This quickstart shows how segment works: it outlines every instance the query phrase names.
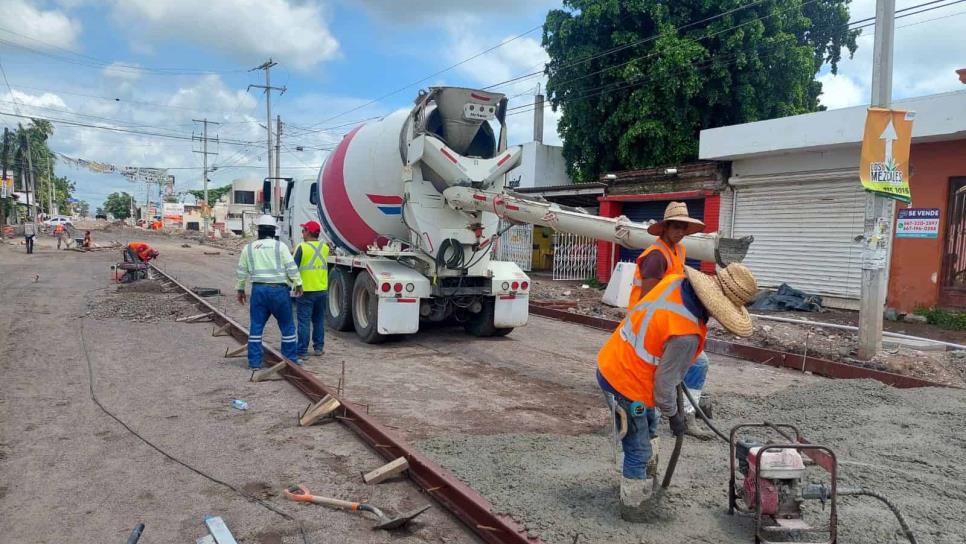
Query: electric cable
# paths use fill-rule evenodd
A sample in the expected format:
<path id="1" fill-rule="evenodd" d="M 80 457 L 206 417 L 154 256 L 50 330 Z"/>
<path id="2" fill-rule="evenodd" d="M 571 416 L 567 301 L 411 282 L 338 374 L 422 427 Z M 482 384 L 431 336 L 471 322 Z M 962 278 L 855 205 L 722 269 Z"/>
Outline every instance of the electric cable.
<path id="1" fill-rule="evenodd" d="M 249 494 L 234 485 L 219 479 L 179 459 L 147 439 L 136 431 L 102 404 L 95 394 L 93 365 L 87 345 L 85 330 L 85 319 L 81 319 L 80 330 L 81 346 L 86 360 L 88 373 L 90 398 L 99 409 L 119 424 L 131 434 L 163 456 L 194 473 L 212 482 L 227 488 L 249 501 L 255 503 L 289 521 L 296 523 L 304 544 L 308 544 L 308 539 L 301 521 L 282 510 L 259 498 Z"/>
<path id="2" fill-rule="evenodd" d="M 883 495 L 873 490 L 860 487 L 860 488 L 836 493 L 839 495 L 852 496 L 867 496 L 872 497 L 884 503 L 890 509 L 897 519 L 901 527 L 905 537 L 909 540 L 910 544 L 918 544 L 918 540 L 898 507 Z"/>

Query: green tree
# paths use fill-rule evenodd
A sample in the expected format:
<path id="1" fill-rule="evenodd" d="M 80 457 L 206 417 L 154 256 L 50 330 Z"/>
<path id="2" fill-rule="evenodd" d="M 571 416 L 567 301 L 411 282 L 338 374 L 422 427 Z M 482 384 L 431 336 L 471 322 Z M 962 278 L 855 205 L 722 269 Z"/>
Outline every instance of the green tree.
<path id="1" fill-rule="evenodd" d="M 90 213 L 90 206 L 88 202 L 84 201 L 79 201 L 75 203 L 75 209 L 77 210 L 77 214 L 83 217 L 89 217 Z"/>
<path id="2" fill-rule="evenodd" d="M 814 77 L 826 63 L 835 73 L 843 47 L 854 54 L 858 32 L 847 30 L 849 0 L 791 0 L 756 2 L 743 0 L 564 0 L 564 7 L 547 13 L 542 42 L 549 56 L 547 94 L 552 107 L 563 111 L 558 127 L 571 176 L 578 181 L 595 181 L 603 172 L 685 162 L 697 158 L 698 133 L 702 129 L 805 113 L 822 109 L 818 101 L 822 86 Z"/>
<path id="3" fill-rule="evenodd" d="M 106 215 L 104 208 L 100 207 L 97 207 L 95 213 L 95 215 Z"/>
<path id="4" fill-rule="evenodd" d="M 227 194 L 231 191 L 232 186 L 230 184 L 221 187 L 213 188 L 209 187 L 208 191 L 209 201 L 209 205 L 213 205 L 220 200 L 221 197 Z M 188 193 L 195 197 L 200 202 L 204 200 L 204 191 L 199 189 L 194 189 L 192 190 L 188 190 Z"/>
<path id="5" fill-rule="evenodd" d="M 21 125 L 14 131 L 10 141 L 12 152 L 16 155 L 13 162 L 15 177 L 19 183 L 23 169 L 27 164 L 23 151 L 25 142 L 30 154 L 30 162 L 36 182 L 36 195 L 31 195 L 31 202 L 35 199 L 41 210 L 47 213 L 53 213 L 50 208 L 51 185 L 53 189 L 53 206 L 65 214 L 69 208 L 69 201 L 75 189 L 73 182 L 66 177 L 53 175 L 56 156 L 47 144 L 54 131 L 53 125 L 49 121 L 33 118 L 27 127 Z"/>
<path id="6" fill-rule="evenodd" d="M 116 219 L 125 219 L 130 217 L 130 211 L 132 200 L 132 196 L 125 192 L 114 192 L 109 194 L 103 204 L 103 210 L 110 214 Z"/>

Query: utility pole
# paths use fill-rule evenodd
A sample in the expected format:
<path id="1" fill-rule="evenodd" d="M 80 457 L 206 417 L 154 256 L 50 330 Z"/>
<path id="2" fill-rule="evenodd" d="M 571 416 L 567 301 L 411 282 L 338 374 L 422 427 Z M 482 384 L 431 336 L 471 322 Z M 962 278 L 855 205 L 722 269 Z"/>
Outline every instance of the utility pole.
<path id="1" fill-rule="evenodd" d="M 4 183 L 4 191 L 6 191 L 6 183 L 8 167 L 9 135 L 9 129 L 4 127 L 2 146 L 0 149 L 0 168 L 2 168 L 2 174 L 0 174 L 0 183 Z M 0 199 L 0 240 L 4 239 L 3 228 L 7 225 L 6 214 L 6 198 L 12 198 L 12 195 L 5 195 L 5 199 Z"/>
<path id="2" fill-rule="evenodd" d="M 19 130 L 22 137 L 21 148 L 21 176 L 25 191 L 28 221 L 33 223 L 36 219 L 36 213 L 31 210 L 31 202 L 30 193 L 34 192 L 34 203 L 36 206 L 36 188 L 28 137 L 23 129 L 22 124 L 18 124 Z M 33 186 L 33 191 L 30 190 Z"/>
<path id="3" fill-rule="evenodd" d="M 282 125 L 279 114 L 277 117 L 277 124 L 275 144 L 275 161 L 274 178 L 277 183 L 280 178 L 280 143 L 282 135 Z"/>
<path id="4" fill-rule="evenodd" d="M 201 120 L 193 119 L 193 121 L 203 123 L 203 137 L 197 137 L 192 134 L 192 140 L 199 140 L 203 142 L 203 147 L 202 151 L 192 151 L 203 155 L 203 188 L 205 205 L 208 209 L 209 214 L 211 210 L 211 206 L 209 202 L 208 187 L 208 165 L 207 156 L 217 154 L 217 152 L 208 152 L 208 124 L 218 125 L 220 123 L 210 122 L 205 118 Z M 203 236 L 208 236 L 208 215 L 203 216 Z M 217 144 L 218 138 L 217 136 L 213 139 Z"/>
<path id="5" fill-rule="evenodd" d="M 271 120 L 271 90 L 277 90 L 282 94 L 287 91 L 286 87 L 272 87 L 270 77 L 270 69 L 278 64 L 270 58 L 265 63 L 248 71 L 265 70 L 265 85 L 249 85 L 248 90 L 254 87 L 264 89 L 266 97 L 266 120 L 267 142 L 268 172 L 268 179 L 272 181 L 271 209 L 272 215 L 278 216 L 279 212 L 276 196 L 278 192 L 277 187 L 278 180 L 273 168 L 273 158 Z"/>
<path id="6" fill-rule="evenodd" d="M 894 200 L 882 197 L 867 191 L 865 200 L 864 231 L 867 239 L 863 248 L 861 293 L 859 323 L 859 334 L 858 359 L 869 360 L 881 350 L 883 317 L 887 291 L 888 270 L 891 259 L 886 258 L 884 263 L 871 258 L 875 249 L 868 238 L 878 232 L 881 224 L 886 224 L 884 241 L 887 257 L 892 253 L 888 250 L 892 242 L 892 220 L 894 212 Z M 895 0 L 877 0 L 874 42 L 871 103 L 872 107 L 891 108 L 895 17 Z"/>
<path id="7" fill-rule="evenodd" d="M 48 196 L 48 209 L 51 215 L 55 214 L 54 213 L 53 203 L 54 197 L 54 183 L 52 174 L 52 170 L 51 157 L 49 152 L 47 155 L 48 177 L 48 183 L 49 187 Z"/>

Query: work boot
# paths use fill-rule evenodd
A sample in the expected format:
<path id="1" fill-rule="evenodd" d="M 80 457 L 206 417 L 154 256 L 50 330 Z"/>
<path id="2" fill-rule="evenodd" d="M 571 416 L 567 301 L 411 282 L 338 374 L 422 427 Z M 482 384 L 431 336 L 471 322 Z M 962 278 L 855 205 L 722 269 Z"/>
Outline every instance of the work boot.
<path id="1" fill-rule="evenodd" d="M 620 515 L 623 520 L 633 523 L 647 523 L 669 519 L 663 500 L 664 490 L 658 486 L 655 477 L 644 480 L 638 480 L 622 478 L 621 483 L 620 506 Z"/>
<path id="2" fill-rule="evenodd" d="M 691 412 L 686 414 L 687 422 L 687 427 L 685 434 L 694 438 L 705 441 L 712 440 L 715 435 L 707 429 L 705 427 L 703 420 L 699 422 L 695 412 Z"/>

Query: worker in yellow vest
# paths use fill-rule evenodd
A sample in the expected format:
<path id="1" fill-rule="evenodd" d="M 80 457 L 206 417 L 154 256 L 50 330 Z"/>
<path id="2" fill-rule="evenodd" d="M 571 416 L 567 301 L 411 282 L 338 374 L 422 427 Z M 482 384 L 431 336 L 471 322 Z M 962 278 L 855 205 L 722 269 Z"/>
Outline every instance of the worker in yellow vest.
<path id="1" fill-rule="evenodd" d="M 757 283 L 747 266 L 730 264 L 713 277 L 686 266 L 683 274 L 668 274 L 633 307 L 598 353 L 597 380 L 615 417 L 614 423 L 627 430 L 621 439 L 624 453 L 620 491 L 620 515 L 627 521 L 646 522 L 663 517 L 658 507 L 662 493 L 657 484 L 657 464 L 649 465 L 652 455 L 651 439 L 656 436 L 657 416 L 655 408 L 668 418 L 672 433 L 677 436 L 687 432 L 688 420 L 676 404 L 676 388 L 702 351 L 707 333 L 707 320 L 712 316 L 738 337 L 752 334 L 752 320 L 744 306 L 757 295 Z"/>
<path id="2" fill-rule="evenodd" d="M 665 210 L 663 220 L 648 226 L 648 233 L 660 237 L 653 244 L 644 250 L 636 260 L 635 275 L 628 307 L 633 306 L 668 274 L 683 274 L 687 252 L 681 242 L 685 236 L 701 232 L 705 226 L 702 221 L 690 217 L 686 202 L 670 202 Z M 710 360 L 702 350 L 695 363 L 688 371 L 683 382 L 696 402 L 700 400 L 706 381 Z M 687 435 L 703 440 L 710 440 L 715 436 L 696 423 L 694 407 L 688 402 L 684 408 L 688 419 Z"/>
<path id="3" fill-rule="evenodd" d="M 310 337 L 312 342 L 314 356 L 321 356 L 324 352 L 324 319 L 327 296 L 328 279 L 327 275 L 329 250 L 329 245 L 318 240 L 321 230 L 320 224 L 315 221 L 309 221 L 301 225 L 303 241 L 297 247 L 294 254 L 294 259 L 297 265 L 302 279 L 303 295 L 296 299 L 298 327 L 298 357 L 308 356 Z"/>

